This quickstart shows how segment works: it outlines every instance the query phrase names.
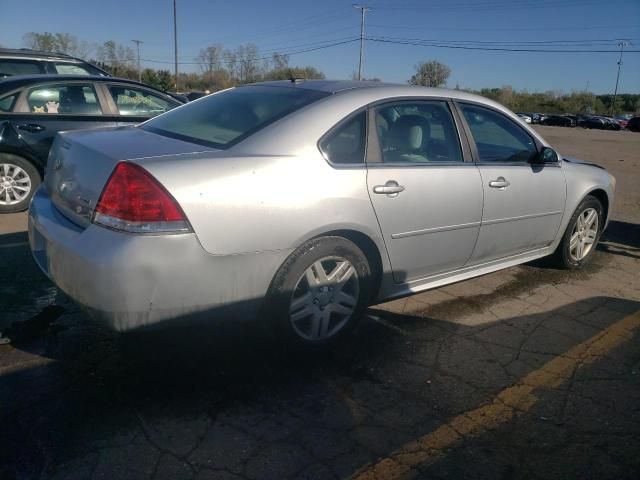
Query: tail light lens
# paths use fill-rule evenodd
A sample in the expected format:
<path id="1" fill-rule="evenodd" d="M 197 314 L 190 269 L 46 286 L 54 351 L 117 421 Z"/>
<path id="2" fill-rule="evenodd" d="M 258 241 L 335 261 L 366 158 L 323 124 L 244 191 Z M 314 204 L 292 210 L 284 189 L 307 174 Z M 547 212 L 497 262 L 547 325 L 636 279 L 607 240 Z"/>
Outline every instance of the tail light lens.
<path id="1" fill-rule="evenodd" d="M 185 215 L 173 197 L 150 173 L 140 166 L 129 162 L 122 162 L 117 165 L 106 184 L 102 192 L 94 213 L 93 222 L 114 229 L 135 233 L 183 233 L 191 230 Z"/>

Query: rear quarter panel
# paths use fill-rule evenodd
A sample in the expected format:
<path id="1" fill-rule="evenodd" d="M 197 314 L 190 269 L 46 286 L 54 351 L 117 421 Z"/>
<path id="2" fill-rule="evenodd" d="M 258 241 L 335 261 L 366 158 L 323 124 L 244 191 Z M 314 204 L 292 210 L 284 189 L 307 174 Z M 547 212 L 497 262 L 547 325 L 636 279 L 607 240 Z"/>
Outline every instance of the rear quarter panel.
<path id="1" fill-rule="evenodd" d="M 292 155 L 201 156 L 197 158 L 180 158 L 180 169 L 171 162 L 159 162 L 153 159 L 138 161 L 164 184 L 181 205 L 205 250 L 215 255 L 224 255 L 295 248 L 308 239 L 333 230 L 350 229 L 366 234 L 384 250 L 377 221 L 367 193 L 366 180 L 366 168 L 362 167 L 335 169 L 328 164 L 314 146 Z"/>

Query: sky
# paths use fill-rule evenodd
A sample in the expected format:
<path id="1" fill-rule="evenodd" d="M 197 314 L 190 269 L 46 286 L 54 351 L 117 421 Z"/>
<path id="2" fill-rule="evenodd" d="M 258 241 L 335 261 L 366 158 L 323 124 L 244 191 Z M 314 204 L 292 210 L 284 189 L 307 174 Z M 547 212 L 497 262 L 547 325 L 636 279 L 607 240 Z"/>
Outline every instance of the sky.
<path id="1" fill-rule="evenodd" d="M 517 90 L 566 92 L 588 90 L 597 94 L 612 93 L 615 87 L 620 40 L 631 42 L 625 49 L 618 93 L 640 93 L 640 0 L 371 0 L 363 3 L 372 9 L 366 14 L 363 76 L 389 82 L 404 83 L 411 77 L 418 62 L 436 59 L 452 69 L 447 86 L 474 89 L 510 85 Z M 275 0 L 267 1 L 177 0 L 178 43 L 180 71 L 198 71 L 194 60 L 200 49 L 212 44 L 220 44 L 229 49 L 252 41 L 266 57 L 275 51 L 290 54 L 290 65 L 301 66 L 312 65 L 333 79 L 349 79 L 358 69 L 360 12 L 353 8 L 353 1 L 331 0 Z M 173 0 L 1 0 L 0 44 L 6 47 L 24 47 L 23 34 L 32 31 L 65 32 L 92 43 L 114 40 L 133 47 L 132 39 L 142 40 L 141 55 L 143 66 L 173 70 Z M 556 50 L 607 50 L 599 53 L 573 52 L 560 53 Z M 554 50 L 550 52 L 500 51 L 487 49 Z"/>

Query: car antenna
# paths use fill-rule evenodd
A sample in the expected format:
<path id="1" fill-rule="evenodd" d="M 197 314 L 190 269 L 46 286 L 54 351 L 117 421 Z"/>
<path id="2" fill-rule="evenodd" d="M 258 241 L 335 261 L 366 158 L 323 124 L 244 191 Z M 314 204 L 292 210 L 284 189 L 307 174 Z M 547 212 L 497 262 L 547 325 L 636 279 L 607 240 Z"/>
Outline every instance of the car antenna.
<path id="1" fill-rule="evenodd" d="M 303 78 L 291 76 L 289 79 L 291 83 L 297 84 L 302 83 L 305 79 Z"/>

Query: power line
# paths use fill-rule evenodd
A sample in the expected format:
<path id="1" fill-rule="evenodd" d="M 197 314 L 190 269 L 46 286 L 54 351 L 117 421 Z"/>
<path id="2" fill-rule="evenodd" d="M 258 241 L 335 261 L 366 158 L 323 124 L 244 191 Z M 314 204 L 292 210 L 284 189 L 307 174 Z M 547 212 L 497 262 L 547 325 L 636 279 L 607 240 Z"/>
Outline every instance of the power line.
<path id="1" fill-rule="evenodd" d="M 617 50 L 581 50 L 575 49 L 571 50 L 549 49 L 523 48 L 487 47 L 467 45 L 447 44 L 442 42 L 426 41 L 416 41 L 408 39 L 395 39 L 375 37 L 367 37 L 366 39 L 373 42 L 395 44 L 432 47 L 437 48 L 458 49 L 467 50 L 490 51 L 517 52 L 548 53 L 617 53 Z M 640 53 L 640 50 L 628 50 L 627 53 Z"/>
<path id="2" fill-rule="evenodd" d="M 358 37 L 321 46 L 288 52 L 279 52 L 285 55 L 293 55 L 320 50 L 359 41 L 359 37 Z M 268 60 L 272 58 L 271 56 L 264 56 L 260 57 L 255 57 L 247 59 L 241 59 L 224 63 L 230 64 L 243 63 L 241 62 L 264 60 Z M 142 59 L 143 61 L 152 63 L 169 64 L 173 62 L 154 59 Z M 180 65 L 198 65 L 202 62 L 179 62 Z"/>

